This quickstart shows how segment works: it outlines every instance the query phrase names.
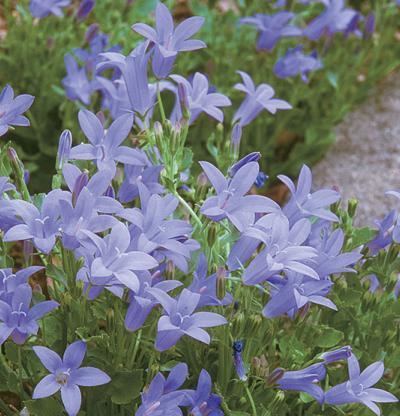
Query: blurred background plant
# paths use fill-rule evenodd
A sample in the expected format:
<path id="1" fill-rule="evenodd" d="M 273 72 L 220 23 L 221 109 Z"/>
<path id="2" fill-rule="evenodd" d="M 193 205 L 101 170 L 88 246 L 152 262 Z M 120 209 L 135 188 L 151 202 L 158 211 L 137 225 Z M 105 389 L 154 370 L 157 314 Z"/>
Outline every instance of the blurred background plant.
<path id="1" fill-rule="evenodd" d="M 244 129 L 241 146 L 244 154 L 258 148 L 263 151 L 262 169 L 273 178 L 280 172 L 294 177 L 303 163 L 313 164 L 321 158 L 335 138 L 333 127 L 357 104 L 365 98 L 373 86 L 398 66 L 400 53 L 399 26 L 399 9 L 393 0 L 371 1 L 366 0 L 350 1 L 347 5 L 358 12 L 351 30 L 312 40 L 304 33 L 300 36 L 282 37 L 272 50 L 257 50 L 257 28 L 239 22 L 242 17 L 253 16 L 257 13 L 274 14 L 282 10 L 276 7 L 286 2 L 243 0 L 201 1 L 165 1 L 174 12 L 177 20 L 193 15 L 203 15 L 207 20 L 199 34 L 209 47 L 194 54 L 182 54 L 173 72 L 188 76 L 198 71 L 208 74 L 211 85 L 217 85 L 220 91 L 230 96 L 235 105 L 242 99 L 241 93 L 233 92 L 233 86 L 241 79 L 235 71 L 240 70 L 249 73 L 256 83 L 268 83 L 274 87 L 277 96 L 287 101 L 293 106 L 293 110 L 279 113 L 273 118 L 267 115 L 260 117 Z M 96 77 L 82 54 L 82 49 L 95 60 L 97 54 L 118 45 L 124 53 L 130 52 L 141 39 L 129 29 L 132 24 L 142 20 L 152 24 L 156 0 L 100 0 L 89 15 L 82 19 L 77 12 L 79 2 L 74 2 L 64 10 L 64 19 L 52 15 L 42 19 L 31 17 L 28 0 L 18 1 L 4 0 L 1 12 L 8 33 L 0 43 L 0 85 L 10 84 L 18 89 L 16 93 L 25 92 L 35 96 L 36 100 L 29 113 L 32 129 L 17 129 L 10 135 L 27 167 L 32 173 L 36 171 L 31 187 L 35 191 L 46 189 L 50 182 L 59 134 L 66 127 L 76 132 L 77 109 L 85 106 L 97 112 L 102 107 L 99 92 L 94 92 L 88 102 L 66 100 L 62 80 L 67 76 L 64 55 L 72 55 L 81 69 L 85 66 L 86 76 L 94 82 Z M 275 66 L 280 57 L 291 57 L 289 50 L 300 45 L 305 56 L 316 56 L 322 67 L 309 73 L 307 83 L 299 76 L 283 78 Z M 211 159 L 216 140 L 206 116 L 198 120 L 189 140 L 197 159 Z M 321 2 L 287 1 L 284 9 L 294 13 L 291 24 L 302 29 L 325 9 Z M 93 46 L 93 36 L 98 36 Z"/>

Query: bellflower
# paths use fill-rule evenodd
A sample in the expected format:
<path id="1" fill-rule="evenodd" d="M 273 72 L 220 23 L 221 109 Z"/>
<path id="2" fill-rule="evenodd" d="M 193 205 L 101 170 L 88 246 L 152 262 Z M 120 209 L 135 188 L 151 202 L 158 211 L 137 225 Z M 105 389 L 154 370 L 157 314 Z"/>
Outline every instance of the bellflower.
<path id="1" fill-rule="evenodd" d="M 70 5 L 72 0 L 31 0 L 30 5 L 30 11 L 33 17 L 39 18 L 43 18 L 48 16 L 52 14 L 59 17 L 63 17 L 63 13 L 62 9 Z"/>
<path id="2" fill-rule="evenodd" d="M 158 351 L 164 351 L 174 346 L 182 336 L 187 335 L 206 344 L 210 344 L 210 336 L 203 328 L 213 327 L 226 324 L 227 322 L 223 316 L 212 312 L 194 312 L 198 306 L 200 299 L 200 294 L 194 293 L 184 288 L 177 300 L 171 297 L 163 291 L 154 287 L 151 291 L 152 295 L 159 301 L 166 313 L 167 314 L 160 317 L 158 324 L 158 329 L 155 346 Z"/>
<path id="3" fill-rule="evenodd" d="M 235 341 L 232 346 L 233 352 L 233 356 L 234 366 L 237 374 L 240 380 L 245 381 L 247 380 L 246 371 L 243 361 L 242 354 L 244 348 L 244 344 L 243 341 Z"/>
<path id="4" fill-rule="evenodd" d="M 191 51 L 206 47 L 205 43 L 199 40 L 190 39 L 193 35 L 199 31 L 204 22 L 204 18 L 195 16 L 187 19 L 182 22 L 174 28 L 173 18 L 167 7 L 161 1 L 157 5 L 155 13 L 156 21 L 156 29 L 142 23 L 137 23 L 132 26 L 132 30 L 138 33 L 154 44 L 154 52 L 152 60 L 153 71 L 158 78 L 166 78 L 171 71 L 174 63 L 179 52 L 186 51 Z"/>
<path id="5" fill-rule="evenodd" d="M 253 152 L 245 156 L 230 167 L 228 172 L 230 176 L 234 176 L 240 168 L 247 164 L 251 162 L 258 162 L 261 158 L 261 153 L 257 152 Z"/>
<path id="6" fill-rule="evenodd" d="M 380 361 L 374 363 L 369 366 L 361 373 L 360 368 L 357 358 L 352 354 L 348 359 L 349 381 L 345 382 L 333 387 L 325 393 L 325 403 L 333 405 L 338 405 L 352 403 L 360 403 L 368 407 L 374 413 L 379 416 L 381 412 L 375 402 L 382 403 L 391 403 L 399 401 L 396 397 L 390 393 L 383 390 L 371 387 L 375 384 L 382 378 L 384 371 L 384 364 Z"/>
<path id="7" fill-rule="evenodd" d="M 33 95 L 23 94 L 14 98 L 14 92 L 11 86 L 6 85 L 0 94 L 0 136 L 5 134 L 11 126 L 29 126 L 31 122 L 22 114 L 30 108 L 34 100 Z"/>
<path id="8" fill-rule="evenodd" d="M 108 281 L 114 278 L 127 287 L 135 292 L 139 291 L 140 285 L 139 280 L 135 271 L 149 270 L 158 266 L 158 262 L 152 256 L 140 251 L 127 251 L 131 241 L 128 229 L 124 224 L 119 223 L 112 228 L 110 233 L 102 239 L 91 231 L 81 230 L 87 236 L 90 241 L 81 241 L 82 245 L 89 251 L 93 250 L 94 258 L 89 267 L 84 267 L 89 276 L 89 281 L 92 279 L 103 280 L 106 285 Z"/>
<path id="9" fill-rule="evenodd" d="M 302 34 L 302 30 L 290 24 L 290 22 L 295 16 L 292 12 L 282 11 L 271 15 L 261 14 L 257 14 L 253 17 L 247 17 L 240 19 L 240 23 L 255 26 L 259 32 L 257 43 L 257 50 L 262 50 L 271 51 L 276 45 L 281 38 L 299 36 Z"/>
<path id="10" fill-rule="evenodd" d="M 392 234 L 396 221 L 397 213 L 395 210 L 391 210 L 381 221 L 375 219 L 375 223 L 378 229 L 378 232 L 374 239 L 371 240 L 367 245 L 373 256 L 375 256 L 381 250 L 385 248 L 392 243 L 393 239 Z"/>
<path id="11" fill-rule="evenodd" d="M 188 375 L 188 369 L 186 363 L 180 363 L 171 369 L 167 379 L 159 372 L 155 376 L 147 389 L 141 394 L 142 400 L 142 404 L 134 415 L 139 416 L 162 416 L 166 415 L 171 416 L 181 416 L 182 412 L 179 407 L 183 400 L 185 394 L 185 390 L 177 390 L 184 382 Z"/>
<path id="12" fill-rule="evenodd" d="M 235 85 L 234 88 L 246 94 L 246 97 L 234 115 L 232 122 L 238 121 L 241 126 L 245 126 L 252 122 L 264 109 L 273 114 L 274 114 L 279 110 L 285 110 L 293 108 L 290 104 L 283 100 L 272 98 L 274 96 L 275 92 L 273 88 L 267 84 L 261 84 L 256 87 L 253 81 L 249 75 L 242 71 L 237 71 L 242 78 L 243 82 Z"/>
<path id="13" fill-rule="evenodd" d="M 0 269 L 0 300 L 1 300 L 9 304 L 11 304 L 13 294 L 21 284 L 27 284 L 30 276 L 35 273 L 44 269 L 40 266 L 31 266 L 13 273 L 11 268 Z"/>
<path id="14" fill-rule="evenodd" d="M 333 284 L 330 280 L 317 280 L 297 273 L 293 273 L 289 271 L 285 280 L 279 277 L 275 278 L 270 278 L 268 281 L 272 287 L 270 291 L 271 297 L 269 301 L 263 309 L 263 315 L 269 318 L 273 318 L 287 314 L 292 319 L 298 311 L 305 306 L 312 303 L 324 306 L 337 311 L 336 305 L 330 300 L 326 298 Z"/>
<path id="15" fill-rule="evenodd" d="M 229 305 L 233 299 L 231 293 L 226 293 L 222 299 L 219 299 L 217 295 L 217 287 L 219 278 L 225 279 L 225 276 L 219 277 L 217 272 L 209 276 L 207 272 L 208 265 L 205 255 L 201 252 L 197 267 L 193 275 L 193 279 L 188 288 L 191 292 L 200 294 L 200 299 L 197 307 L 210 306 L 222 306 Z"/>
<path id="16" fill-rule="evenodd" d="M 82 21 L 86 19 L 92 11 L 95 5 L 95 0 L 82 0 L 77 10 L 76 15 L 78 21 Z"/>
<path id="17" fill-rule="evenodd" d="M 278 175 L 278 178 L 288 187 L 291 194 L 291 197 L 286 205 L 284 206 L 283 211 L 291 223 L 296 221 L 301 218 L 312 217 L 312 216 L 332 221 L 338 221 L 337 216 L 327 209 L 330 205 L 336 202 L 340 199 L 340 194 L 333 190 L 322 189 L 311 194 L 312 180 L 312 173 L 308 166 L 304 165 L 303 166 L 298 177 L 297 188 L 291 179 L 284 175 Z"/>
<path id="18" fill-rule="evenodd" d="M 283 390 L 293 390 L 307 393 L 316 399 L 321 405 L 324 400 L 324 393 L 321 387 L 317 383 L 325 378 L 326 374 L 326 370 L 323 363 L 316 363 L 302 370 L 294 371 L 285 371 L 283 376 L 277 383 L 278 387 Z"/>
<path id="19" fill-rule="evenodd" d="M 345 7 L 345 0 L 329 0 L 324 3 L 326 7 L 324 12 L 313 20 L 310 23 L 304 30 L 303 34 L 312 40 L 317 40 L 325 34 L 332 36 L 336 33 L 341 32 L 345 32 L 357 14 L 355 10 Z"/>
<path id="20" fill-rule="evenodd" d="M 183 85 L 184 92 L 188 106 L 187 110 L 190 112 L 190 117 L 189 124 L 192 124 L 197 118 L 203 112 L 220 122 L 224 120 L 224 115 L 222 111 L 219 107 L 231 106 L 231 102 L 229 98 L 222 94 L 214 92 L 209 92 L 210 86 L 206 76 L 198 72 L 196 72 L 192 80 L 190 81 L 179 75 L 171 75 L 171 78 L 179 85 Z M 172 122 L 180 121 L 182 117 L 182 109 L 179 97 L 177 97 L 174 109 L 170 117 Z"/>
<path id="21" fill-rule="evenodd" d="M 393 241 L 397 243 L 400 243 L 400 221 L 398 215 L 392 233 L 393 237 Z M 389 191 L 385 193 L 387 194 L 385 195 L 390 195 L 395 197 L 398 199 L 400 199 L 400 192 L 398 191 Z M 383 225 L 388 228 L 388 224 L 385 220 L 385 222 Z M 391 219 L 390 213 L 386 221 L 390 221 L 388 220 Z"/>
<path id="22" fill-rule="evenodd" d="M 16 189 L 14 185 L 9 182 L 9 177 L 1 176 L 0 177 L 0 200 L 3 199 L 3 194 L 10 191 L 14 191 Z"/>
<path id="23" fill-rule="evenodd" d="M 132 129 L 133 121 L 133 116 L 129 114 L 123 115 L 113 122 L 109 128 L 105 131 L 102 124 L 96 115 L 87 110 L 81 110 L 79 113 L 79 122 L 82 130 L 90 143 L 77 145 L 71 149 L 70 156 L 71 159 L 85 160 L 95 160 L 99 169 L 107 169 L 115 173 L 116 166 L 115 161 L 123 163 L 137 165 L 146 164 L 141 152 L 135 149 L 120 145 L 127 137 Z"/>
<path id="24" fill-rule="evenodd" d="M 274 73 L 280 78 L 285 78 L 294 77 L 300 74 L 302 80 L 307 83 L 308 81 L 308 74 L 322 68 L 323 67 L 322 63 L 318 58 L 316 52 L 313 52 L 309 55 L 304 55 L 302 46 L 298 46 L 295 48 L 289 49 L 285 55 L 278 60 L 274 67 Z"/>
<path id="25" fill-rule="evenodd" d="M 163 197 L 156 194 L 150 195 L 144 187 L 140 186 L 141 190 L 141 194 L 142 209 L 135 208 L 126 210 L 119 215 L 131 222 L 130 230 L 131 240 L 130 250 L 138 250 L 150 254 L 161 264 L 165 260 L 169 260 L 184 272 L 188 273 L 188 261 L 190 260 L 191 252 L 199 248 L 198 243 L 188 237 L 192 231 L 192 226 L 186 221 L 174 219 L 168 219 L 176 209 L 179 202 L 174 196 L 170 194 Z"/>
<path id="26" fill-rule="evenodd" d="M 15 288 L 10 304 L 0 300 L 0 345 L 4 343 L 6 339 L 10 336 L 16 344 L 23 344 L 29 335 L 36 335 L 39 329 L 37 321 L 39 319 L 60 305 L 54 301 L 45 301 L 37 304 L 30 308 L 32 297 L 32 288 L 27 284 L 22 284 Z"/>
<path id="27" fill-rule="evenodd" d="M 347 360 L 351 357 L 352 353 L 352 349 L 350 346 L 346 346 L 340 348 L 333 351 L 326 352 L 320 355 L 319 358 L 324 360 L 325 364 L 327 364 L 343 360 Z"/>
<path id="28" fill-rule="evenodd" d="M 80 68 L 74 57 L 70 54 L 66 54 L 64 58 L 65 67 L 67 72 L 67 76 L 63 78 L 62 83 L 66 93 L 67 97 L 71 100 L 80 100 L 84 105 L 89 105 L 91 100 L 91 96 L 96 89 L 95 81 L 89 80 L 85 67 Z"/>
<path id="29" fill-rule="evenodd" d="M 196 390 L 185 390 L 185 399 L 182 404 L 189 409 L 189 414 L 200 416 L 204 415 L 223 416 L 224 414 L 220 407 L 222 401 L 221 397 L 213 393 L 212 392 L 212 381 L 208 372 L 203 368 L 200 373 Z"/>
<path id="30" fill-rule="evenodd" d="M 276 212 L 280 212 L 280 207 L 273 201 L 266 197 L 258 195 L 246 195 L 254 183 L 259 172 L 259 167 L 257 162 L 251 162 L 246 164 L 239 169 L 231 179 L 226 179 L 222 173 L 214 166 L 208 162 L 200 162 L 200 164 L 217 193 L 217 196 L 211 196 L 206 200 L 201 208 L 201 213 L 214 221 L 220 221 L 227 217 L 239 231 L 242 231 L 248 226 L 254 223 L 255 213 Z"/>
<path id="31" fill-rule="evenodd" d="M 59 141 L 58 152 L 57 150 L 56 166 L 57 170 L 61 170 L 64 164 L 68 162 L 71 148 L 72 146 L 72 133 L 68 130 L 64 130 L 60 136 Z"/>
<path id="32" fill-rule="evenodd" d="M 34 205 L 28 202 L 21 200 L 15 200 L 9 201 L 17 218 L 21 218 L 22 223 L 15 225 L 8 230 L 4 236 L 4 241 L 12 241 L 31 240 L 37 249 L 48 255 L 56 243 L 56 238 L 60 235 L 59 208 L 59 201 L 68 197 L 67 193 L 59 190 L 55 190 L 48 193 L 45 197 L 40 210 Z"/>
<path id="33" fill-rule="evenodd" d="M 86 343 L 82 341 L 76 341 L 67 347 L 62 358 L 55 352 L 45 347 L 39 346 L 32 347 L 43 365 L 50 373 L 41 380 L 36 386 L 33 393 L 33 399 L 38 399 L 48 397 L 61 390 L 61 398 L 68 416 L 76 416 L 80 410 L 82 397 L 79 386 L 93 387 L 109 383 L 111 380 L 109 376 L 101 370 L 94 367 L 81 367 L 86 351 Z"/>
<path id="34" fill-rule="evenodd" d="M 130 331 L 135 331 L 140 328 L 141 328 L 148 316 L 155 306 L 159 304 L 157 300 L 151 293 L 151 288 L 155 288 L 163 291 L 167 293 L 183 284 L 181 282 L 174 280 L 161 280 L 157 279 L 157 272 L 153 275 L 146 271 L 141 272 L 139 281 L 140 285 L 139 290 L 135 292 L 131 292 L 130 302 L 125 319 L 125 327 Z"/>

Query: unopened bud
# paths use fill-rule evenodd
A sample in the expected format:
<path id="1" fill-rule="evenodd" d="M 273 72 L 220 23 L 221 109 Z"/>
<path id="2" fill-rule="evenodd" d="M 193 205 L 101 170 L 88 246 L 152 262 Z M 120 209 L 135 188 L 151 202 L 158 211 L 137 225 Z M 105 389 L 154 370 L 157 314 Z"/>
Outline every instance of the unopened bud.
<path id="1" fill-rule="evenodd" d="M 82 0 L 78 8 L 76 15 L 77 20 L 81 22 L 82 21 L 86 19 L 93 9 L 95 5 L 95 0 Z"/>
<path id="2" fill-rule="evenodd" d="M 57 154 L 56 164 L 56 168 L 58 171 L 62 170 L 64 163 L 68 162 L 70 154 L 72 143 L 72 133 L 68 130 L 64 130 L 61 135 L 59 140 L 59 144 Z"/>
<path id="3" fill-rule="evenodd" d="M 240 168 L 251 162 L 257 162 L 259 161 L 261 157 L 261 153 L 259 152 L 253 152 L 245 156 L 233 165 L 231 167 L 228 172 L 230 176 L 234 176 Z"/>
<path id="4" fill-rule="evenodd" d="M 357 209 L 358 203 L 358 201 L 356 199 L 352 198 L 353 199 L 349 199 L 348 204 L 348 212 L 350 217 L 353 218 L 355 215 Z"/>
<path id="5" fill-rule="evenodd" d="M 222 300 L 225 297 L 226 293 L 226 278 L 227 272 L 225 268 L 226 267 L 218 267 L 216 274 L 217 278 L 217 295 L 218 299 Z"/>
<path id="6" fill-rule="evenodd" d="M 239 152 L 240 145 L 242 134 L 242 126 L 238 123 L 234 125 L 231 134 L 231 142 L 234 152 L 237 153 Z"/>
<path id="7" fill-rule="evenodd" d="M 87 172 L 82 172 L 78 177 L 75 182 L 72 194 L 72 203 L 74 207 L 75 205 L 80 193 L 84 187 L 88 184 L 89 178 Z"/>
<path id="8" fill-rule="evenodd" d="M 277 368 L 267 377 L 266 382 L 266 384 L 270 386 L 275 385 L 284 375 L 285 371 L 281 368 Z"/>
<path id="9" fill-rule="evenodd" d="M 85 41 L 89 44 L 98 33 L 99 31 L 99 25 L 96 23 L 94 23 L 89 26 L 85 34 Z"/>

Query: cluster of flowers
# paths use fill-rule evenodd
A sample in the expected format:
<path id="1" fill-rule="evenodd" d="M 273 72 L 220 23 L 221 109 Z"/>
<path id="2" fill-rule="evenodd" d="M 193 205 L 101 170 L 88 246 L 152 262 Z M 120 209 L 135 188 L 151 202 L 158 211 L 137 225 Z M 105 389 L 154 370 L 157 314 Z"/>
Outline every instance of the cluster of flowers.
<path id="1" fill-rule="evenodd" d="M 338 33 L 343 33 L 346 37 L 352 34 L 358 37 L 369 37 L 374 32 L 375 22 L 375 17 L 373 13 L 365 17 L 359 12 L 346 6 L 346 0 L 331 0 L 309 1 L 300 1 L 305 5 L 318 2 L 323 3 L 325 10 L 311 21 L 305 28 L 301 28 L 291 23 L 298 17 L 294 13 L 287 11 L 280 11 L 270 15 L 264 14 L 258 14 L 240 19 L 240 23 L 253 26 L 258 30 L 257 51 L 273 51 L 280 39 L 289 37 L 306 38 L 311 41 L 316 41 L 325 36 L 329 38 Z M 308 74 L 324 67 L 315 50 L 309 54 L 303 52 L 305 46 L 299 45 L 290 49 L 275 63 L 274 74 L 280 78 L 294 77 L 300 75 L 304 82 L 308 82 Z M 277 1 L 275 7 L 286 7 L 286 1 Z M 365 22 L 363 33 L 359 27 L 361 22 Z"/>
<path id="2" fill-rule="evenodd" d="M 102 59 L 80 53 L 97 73 L 112 68 L 116 79 L 108 83 L 110 112 L 114 121 L 106 128 L 105 116 L 81 109 L 78 122 L 89 143 L 72 146 L 72 133 L 66 131 L 61 134 L 57 162 L 57 184 L 65 183 L 66 191 L 57 186 L 38 200 L 14 187 L 5 176 L 0 179 L 0 228 L 5 242 L 28 241 L 42 254 L 52 255 L 58 249 L 71 251 L 83 264 L 75 277 L 83 286 L 83 295 L 94 302 L 105 289 L 129 304 L 125 318 L 125 326 L 128 331 L 135 331 L 142 327 L 153 308 L 161 308 L 154 348 L 160 352 L 170 350 L 183 336 L 208 344 L 212 341 L 206 329 L 227 324 L 226 317 L 208 310 L 215 306 L 226 306 L 234 301 L 230 292 L 220 296 L 217 286 L 232 288 L 237 280 L 271 294 L 262 312 L 266 318 L 272 318 L 286 314 L 293 318 L 300 310 L 305 314 L 312 303 L 336 309 L 328 295 L 334 284 L 332 275 L 352 271 L 361 257 L 360 250 L 343 253 L 344 233 L 333 225 L 339 220 L 329 207 L 340 199 L 339 193 L 332 190 L 312 191 L 312 176 L 308 167 L 302 167 L 297 186 L 286 176 L 278 177 L 292 192 L 288 203 L 282 208 L 269 198 L 251 193 L 260 176 L 258 161 L 261 154 L 252 153 L 233 164 L 225 175 L 210 162 L 199 162 L 215 193 L 203 200 L 198 215 L 176 190 L 169 189 L 161 179 L 165 163 L 159 150 L 150 144 L 141 148 L 122 145 L 134 127 L 153 133 L 165 140 L 164 131 L 168 126 L 180 134 L 203 113 L 219 121 L 225 116 L 220 108 L 231 104 L 223 94 L 210 92 L 207 78 L 198 72 L 191 81 L 170 73 L 179 52 L 194 50 L 205 46 L 202 41 L 190 39 L 204 23 L 201 17 L 192 17 L 174 27 L 172 16 L 163 4 L 159 3 L 156 10 L 156 30 L 139 22 L 132 28 L 147 39 L 126 57 L 115 51 L 101 54 Z M 383 363 L 375 363 L 360 374 L 358 362 L 347 347 L 322 356 L 325 362 L 299 371 L 276 370 L 272 377 L 280 389 L 304 391 L 327 404 L 363 403 L 379 415 L 379 408 L 372 402 L 389 402 L 398 400 L 388 393 L 371 388 L 383 375 Z M 46 347 L 35 346 L 34 351 L 50 373 L 36 387 L 33 398 L 46 397 L 60 391 L 67 413 L 76 416 L 81 404 L 81 394 L 78 386 L 94 386 L 108 383 L 110 379 L 103 371 L 90 367 L 81 367 L 87 344 L 77 340 L 67 348 L 62 359 Z M 182 363 L 172 369 L 167 379 L 159 372 L 144 394 L 137 415 L 181 414 L 180 408 L 188 408 L 192 414 L 222 414 L 220 398 L 211 392 L 211 378 L 205 369 L 201 372 L 196 390 L 179 390 L 188 375 L 187 365 Z M 31 267 L 13 274 L 10 269 L 1 270 L 4 279 L 0 283 L 0 343 L 11 337 L 16 343 L 24 343 L 27 338 L 38 333 L 38 320 L 58 306 L 53 300 L 41 302 L 31 308 L 32 290 L 28 283 L 29 276 L 42 268 Z M 180 202 L 197 223 L 222 222 L 239 236 L 228 252 L 226 264 L 209 277 L 206 257 L 200 253 L 200 244 L 192 238 L 193 227 L 186 217 L 179 217 Z M 249 75 L 240 72 L 243 82 L 235 87 L 247 95 L 233 117 L 232 137 L 234 150 L 238 153 L 240 131 L 265 109 L 271 113 L 291 107 L 285 101 L 274 99 L 274 90 L 264 83 L 256 87 Z M 27 119 L 22 114 L 32 104 L 33 98 L 28 96 L 13 97 L 11 87 L 6 87 L 0 97 L 0 127 L 4 135 L 11 125 L 28 125 Z M 325 363 L 348 357 L 350 380 L 324 393 L 316 383 L 326 377 Z M 174 91 L 177 102 L 168 120 L 163 120 L 164 126 L 152 120 L 156 102 L 163 113 L 160 91 L 164 88 Z M 199 257 L 197 268 L 189 285 L 171 296 L 183 283 L 166 276 L 175 267 L 187 276 L 194 253 Z M 234 357 L 240 379 L 244 378 L 240 347 Z M 148 84 L 148 66 L 150 59 L 157 84 Z M 92 174 L 79 168 L 75 161 L 89 161 Z M 11 163 L 18 166 L 16 153 L 9 151 Z"/>

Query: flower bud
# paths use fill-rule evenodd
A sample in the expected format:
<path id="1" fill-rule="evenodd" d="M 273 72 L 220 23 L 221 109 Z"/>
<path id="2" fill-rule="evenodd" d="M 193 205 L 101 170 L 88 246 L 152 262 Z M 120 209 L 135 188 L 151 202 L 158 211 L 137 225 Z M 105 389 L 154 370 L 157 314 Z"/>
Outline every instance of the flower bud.
<path id="1" fill-rule="evenodd" d="M 227 271 L 223 266 L 217 268 L 216 277 L 217 275 L 217 295 L 218 299 L 222 300 L 225 297 L 226 293 L 226 287 L 225 287 Z"/>
<path id="2" fill-rule="evenodd" d="M 352 352 L 352 348 L 349 346 L 347 346 L 328 352 L 321 354 L 319 358 L 323 359 L 326 364 L 342 360 L 346 360 L 351 356 Z"/>
<path id="3" fill-rule="evenodd" d="M 233 350 L 233 357 L 234 365 L 236 372 L 238 376 L 241 381 L 246 381 L 247 379 L 246 371 L 242 356 L 242 354 L 244 347 L 244 342 L 242 341 L 234 341 L 232 346 Z"/>
<path id="4" fill-rule="evenodd" d="M 275 385 L 283 376 L 285 372 L 282 368 L 276 368 L 266 379 L 266 384 L 270 386 Z"/>
<path id="5" fill-rule="evenodd" d="M 365 20 L 365 36 L 363 37 L 367 38 L 369 37 L 374 33 L 375 29 L 375 14 L 372 12 L 368 14 Z"/>
<path id="6" fill-rule="evenodd" d="M 237 153 L 239 152 L 240 143 L 242 135 L 242 126 L 238 123 L 234 125 L 231 134 L 231 143 L 233 147 L 234 152 Z"/>
<path id="7" fill-rule="evenodd" d="M 355 215 L 357 209 L 358 203 L 358 202 L 356 199 L 352 198 L 348 200 L 348 213 L 351 218 L 353 218 Z"/>
<path id="8" fill-rule="evenodd" d="M 188 96 L 185 85 L 183 83 L 179 83 L 178 86 L 178 97 L 181 105 L 182 113 L 184 119 L 190 119 L 190 104 L 188 98 Z"/>
<path id="9" fill-rule="evenodd" d="M 78 8 L 76 15 L 77 20 L 81 22 L 82 21 L 86 19 L 93 9 L 95 5 L 95 0 L 82 0 Z"/>
<path id="10" fill-rule="evenodd" d="M 28 184 L 30 180 L 30 173 L 29 171 L 25 169 L 24 171 L 24 175 L 23 176 L 25 184 Z"/>
<path id="11" fill-rule="evenodd" d="M 57 150 L 56 169 L 58 170 L 62 170 L 64 163 L 66 163 L 69 159 L 72 143 L 72 133 L 68 130 L 64 130 L 61 135 L 59 141 L 58 152 Z"/>
<path id="12" fill-rule="evenodd" d="M 253 152 L 245 156 L 233 165 L 230 168 L 228 172 L 230 176 L 234 176 L 240 168 L 251 162 L 257 162 L 259 161 L 261 157 L 261 153 L 259 152 Z"/>
<path id="13" fill-rule="evenodd" d="M 75 205 L 78 197 L 83 188 L 88 184 L 89 178 L 87 172 L 82 172 L 78 177 L 75 182 L 72 194 L 72 203 L 74 207 Z"/>
<path id="14" fill-rule="evenodd" d="M 85 34 L 85 41 L 89 44 L 98 33 L 99 31 L 99 25 L 96 23 L 94 23 L 89 26 Z"/>

